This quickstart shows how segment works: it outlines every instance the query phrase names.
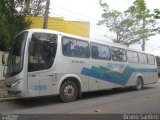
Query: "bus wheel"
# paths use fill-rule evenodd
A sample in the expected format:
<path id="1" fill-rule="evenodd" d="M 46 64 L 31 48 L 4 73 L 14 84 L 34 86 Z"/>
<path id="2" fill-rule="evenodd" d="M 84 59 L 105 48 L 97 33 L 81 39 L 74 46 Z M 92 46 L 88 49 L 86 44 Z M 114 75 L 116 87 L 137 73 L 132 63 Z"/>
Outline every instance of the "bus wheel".
<path id="1" fill-rule="evenodd" d="M 60 99 L 64 102 L 70 102 L 75 100 L 78 94 L 78 88 L 75 82 L 71 81 L 65 81 L 62 85 L 60 89 Z"/>
<path id="2" fill-rule="evenodd" d="M 138 77 L 137 80 L 135 87 L 136 90 L 138 91 L 143 89 L 143 81 L 141 77 Z"/>

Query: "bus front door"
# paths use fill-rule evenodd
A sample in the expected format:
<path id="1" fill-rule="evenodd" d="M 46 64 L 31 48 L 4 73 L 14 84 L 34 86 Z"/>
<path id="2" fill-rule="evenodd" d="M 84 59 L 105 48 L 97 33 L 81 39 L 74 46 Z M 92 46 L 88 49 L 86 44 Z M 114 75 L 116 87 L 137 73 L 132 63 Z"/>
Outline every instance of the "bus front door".
<path id="1" fill-rule="evenodd" d="M 34 73 L 28 73 L 28 90 L 30 97 L 34 96 L 32 97 L 37 96 L 39 96 L 40 92 L 37 88 L 39 85 L 39 80 L 40 82 L 39 78 L 39 75 L 37 73 L 33 72 Z"/>

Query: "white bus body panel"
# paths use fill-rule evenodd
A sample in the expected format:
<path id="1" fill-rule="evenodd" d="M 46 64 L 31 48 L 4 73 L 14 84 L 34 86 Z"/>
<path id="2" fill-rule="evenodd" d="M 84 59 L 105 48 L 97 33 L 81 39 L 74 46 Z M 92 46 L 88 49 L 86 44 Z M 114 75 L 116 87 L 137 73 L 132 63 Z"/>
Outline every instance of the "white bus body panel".
<path id="1" fill-rule="evenodd" d="M 46 70 L 37 71 L 28 73 L 28 51 L 29 41 L 31 38 L 31 34 L 34 32 L 44 32 L 43 30 L 29 30 L 29 38 L 26 44 L 25 55 L 24 64 L 24 68 L 22 72 L 18 75 L 10 78 L 7 78 L 7 84 L 12 81 L 13 82 L 17 79 L 18 79 L 22 78 L 22 82 L 17 86 L 16 90 L 21 90 L 22 92 L 21 97 L 27 97 L 25 96 L 31 97 L 49 95 L 56 95 L 60 93 L 60 88 L 63 81 L 68 78 L 72 77 L 78 80 L 80 84 L 81 90 L 81 92 L 95 91 L 97 90 L 108 89 L 118 87 L 132 86 L 136 84 L 137 77 L 140 76 L 144 79 L 143 80 L 144 84 L 148 84 L 157 82 L 158 78 L 156 64 L 155 65 L 151 65 L 145 64 L 145 65 L 137 63 L 138 64 L 133 64 L 126 62 L 118 62 L 110 60 L 98 60 L 90 58 L 80 58 L 64 56 L 62 53 L 62 46 L 61 39 L 63 35 L 57 32 L 58 38 L 58 43 L 56 56 L 54 62 L 54 63 L 50 69 Z M 48 31 L 46 30 L 45 32 L 50 33 L 54 33 L 54 31 Z M 11 88 L 12 91 L 14 91 L 14 88 Z"/>

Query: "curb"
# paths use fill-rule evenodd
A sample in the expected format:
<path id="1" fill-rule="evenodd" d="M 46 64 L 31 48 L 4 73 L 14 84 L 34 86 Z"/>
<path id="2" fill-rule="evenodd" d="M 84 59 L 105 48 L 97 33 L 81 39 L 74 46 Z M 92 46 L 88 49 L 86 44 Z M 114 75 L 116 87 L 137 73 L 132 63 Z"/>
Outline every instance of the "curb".
<path id="1" fill-rule="evenodd" d="M 18 100 L 18 98 L 14 97 L 8 97 L 4 98 L 0 98 L 0 102 L 6 102 L 11 101 Z"/>

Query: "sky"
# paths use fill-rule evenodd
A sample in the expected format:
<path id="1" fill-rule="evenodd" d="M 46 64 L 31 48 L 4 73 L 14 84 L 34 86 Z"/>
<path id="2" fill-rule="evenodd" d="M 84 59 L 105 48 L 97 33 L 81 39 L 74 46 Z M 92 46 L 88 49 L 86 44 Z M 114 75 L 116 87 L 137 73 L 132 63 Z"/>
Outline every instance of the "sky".
<path id="1" fill-rule="evenodd" d="M 102 9 L 99 4 L 99 0 L 49 0 L 51 1 L 50 6 L 50 16 L 55 17 L 61 17 L 65 19 L 65 20 L 80 21 L 89 21 L 90 23 L 90 39 L 111 42 L 113 41 L 110 39 L 114 37 L 112 33 L 107 30 L 105 26 L 97 26 L 98 21 L 101 20 Z M 160 35 L 158 35 L 151 37 L 146 43 L 146 52 L 156 55 L 159 55 L 160 57 Z M 111 9 L 114 9 L 122 12 L 128 8 L 132 4 L 134 0 L 103 0 L 103 2 L 107 2 L 107 3 Z M 160 0 L 145 0 L 147 7 L 151 10 L 158 8 L 160 9 Z M 141 50 L 141 46 L 140 44 L 136 44 L 131 46 L 130 47 L 134 49 Z"/>

